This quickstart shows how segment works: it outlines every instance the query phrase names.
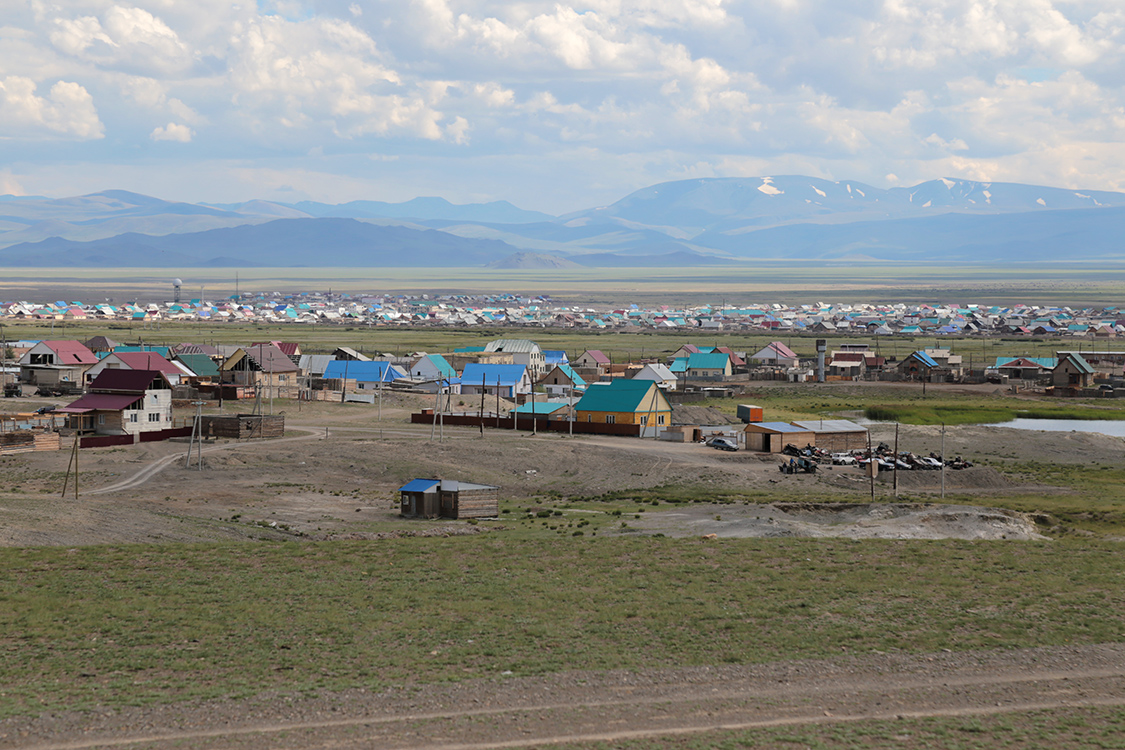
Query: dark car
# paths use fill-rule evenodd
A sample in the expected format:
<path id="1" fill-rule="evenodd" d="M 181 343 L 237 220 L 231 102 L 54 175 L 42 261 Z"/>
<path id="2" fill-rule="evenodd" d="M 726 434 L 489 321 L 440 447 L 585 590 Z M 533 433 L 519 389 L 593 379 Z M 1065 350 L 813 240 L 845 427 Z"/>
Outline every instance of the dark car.
<path id="1" fill-rule="evenodd" d="M 737 451 L 739 446 L 730 438 L 719 437 L 713 439 L 710 443 L 711 447 L 726 451 Z"/>

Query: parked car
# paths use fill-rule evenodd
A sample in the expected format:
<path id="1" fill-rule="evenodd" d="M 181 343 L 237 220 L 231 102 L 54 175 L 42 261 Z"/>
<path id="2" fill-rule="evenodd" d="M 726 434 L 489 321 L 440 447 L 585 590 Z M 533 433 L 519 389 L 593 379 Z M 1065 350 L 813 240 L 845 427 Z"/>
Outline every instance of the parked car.
<path id="1" fill-rule="evenodd" d="M 720 437 L 716 437 L 709 442 L 711 447 L 726 451 L 737 451 L 738 449 L 737 443 L 732 438 Z"/>
<path id="2" fill-rule="evenodd" d="M 848 453 L 833 453 L 831 456 L 831 463 L 835 465 L 857 465 L 857 459 L 852 455 Z"/>

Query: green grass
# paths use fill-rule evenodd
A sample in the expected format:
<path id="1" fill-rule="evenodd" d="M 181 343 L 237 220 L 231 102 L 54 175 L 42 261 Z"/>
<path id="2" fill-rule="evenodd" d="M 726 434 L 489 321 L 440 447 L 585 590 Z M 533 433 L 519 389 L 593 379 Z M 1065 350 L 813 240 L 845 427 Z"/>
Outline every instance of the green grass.
<path id="1" fill-rule="evenodd" d="M 0 550 L 0 645 L 4 661 L 0 716 L 207 697 L 244 696 L 271 689 L 298 691 L 464 679 L 512 672 L 525 675 L 572 669 L 628 669 L 785 660 L 873 650 L 909 652 L 1125 641 L 1125 568 L 1117 545 L 1094 542 L 1009 543 L 775 540 L 710 541 L 649 538 L 522 540 L 495 533 L 478 537 L 362 542 L 142 546 Z"/>
<path id="2" fill-rule="evenodd" d="M 782 750 L 832 749 L 837 750 L 917 750 L 935 748 L 950 750 L 987 750 L 1036 748 L 1108 750 L 1125 748 L 1125 707 L 1075 707 L 1043 711 L 1016 711 L 978 716 L 849 721 L 803 726 L 775 727 L 733 731 L 713 731 L 676 737 L 653 737 L 640 740 L 616 740 L 612 742 L 571 743 L 554 746 L 564 750 L 741 750 L 745 748 L 775 748 Z"/>
<path id="3" fill-rule="evenodd" d="M 921 425 L 953 425 L 1003 423 L 1019 418 L 1067 420 L 1116 420 L 1125 419 L 1125 409 L 1114 404 L 1108 407 L 1100 405 L 1084 408 L 1080 406 L 1043 404 L 1030 409 L 1014 404 L 1003 405 L 978 399 L 965 399 L 965 403 L 958 403 L 946 393 L 939 398 L 932 398 L 929 403 L 916 401 L 908 403 L 873 405 L 864 408 L 864 416 L 869 420 Z"/>

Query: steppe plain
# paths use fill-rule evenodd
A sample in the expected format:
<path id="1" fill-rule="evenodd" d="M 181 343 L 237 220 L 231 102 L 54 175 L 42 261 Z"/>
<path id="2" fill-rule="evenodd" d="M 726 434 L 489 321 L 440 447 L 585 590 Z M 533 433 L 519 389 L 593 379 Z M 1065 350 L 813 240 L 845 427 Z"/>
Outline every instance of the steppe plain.
<path id="1" fill-rule="evenodd" d="M 897 498 L 887 475 L 871 486 L 856 470 L 838 466 L 811 476 L 782 477 L 776 459 L 647 441 L 443 428 L 409 424 L 407 415 L 433 399 L 400 393 L 375 406 L 274 403 L 287 417 L 287 437 L 274 441 L 209 444 L 202 471 L 183 467 L 183 442 L 83 451 L 80 500 L 59 498 L 66 453 L 0 458 L 0 617 L 4 662 L 0 701 L 0 748 L 168 747 L 1121 747 L 1125 733 L 1125 469 L 1122 439 L 1079 433 L 1020 432 L 990 425 L 947 428 L 945 450 L 976 461 L 974 469 L 947 473 L 944 503 L 979 515 L 979 525 L 959 514 L 953 527 L 989 529 L 999 508 L 1022 523 L 958 538 L 840 538 L 769 532 L 794 519 L 839 528 L 905 506 L 929 510 L 943 503 L 938 472 L 900 473 Z M 944 403 L 966 407 L 1051 407 L 992 387 L 948 388 L 846 384 L 795 386 L 755 384 L 752 400 L 785 419 L 854 412 L 868 405 Z M 471 523 L 402 521 L 394 513 L 394 489 L 413 476 L 443 476 L 498 484 L 502 490 L 500 519 Z M 375 331 L 301 330 L 302 340 L 396 351 L 400 341 Z M 687 337 L 593 338 L 590 346 L 670 352 Z M 927 453 L 939 446 L 940 427 L 919 423 L 900 428 L 902 448 Z M 203 335 L 285 339 L 287 331 L 249 328 Z M 712 402 L 696 407 L 715 420 L 732 417 L 733 403 Z M 121 331 L 65 328 L 68 339 Z M 1072 409 L 1117 410 L 1112 402 L 1067 405 Z M 894 427 L 877 425 L 874 439 L 891 442 Z M 161 333 L 191 341 L 188 330 Z"/>

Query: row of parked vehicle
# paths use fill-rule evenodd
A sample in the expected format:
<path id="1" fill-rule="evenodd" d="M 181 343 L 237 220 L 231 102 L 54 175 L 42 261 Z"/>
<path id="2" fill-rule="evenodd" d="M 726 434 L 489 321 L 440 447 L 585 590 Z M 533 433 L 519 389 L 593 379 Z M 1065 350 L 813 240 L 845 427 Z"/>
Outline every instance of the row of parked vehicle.
<path id="1" fill-rule="evenodd" d="M 920 455 L 910 452 L 899 452 L 896 456 L 892 449 L 884 443 L 880 443 L 876 449 L 870 452 L 864 450 L 830 453 L 811 445 L 802 448 L 789 444 L 782 450 L 783 454 L 820 463 L 830 463 L 834 465 L 844 465 L 865 467 L 871 461 L 877 462 L 881 471 L 908 470 L 937 470 L 943 467 L 943 458 L 935 453 Z M 971 467 L 972 463 L 959 456 L 952 460 L 944 462 L 944 466 L 952 469 L 959 470 Z"/>

